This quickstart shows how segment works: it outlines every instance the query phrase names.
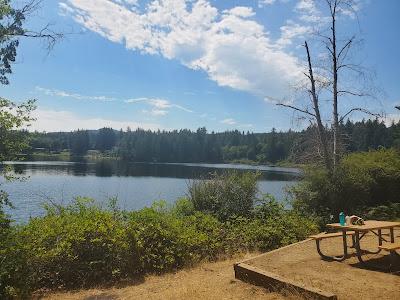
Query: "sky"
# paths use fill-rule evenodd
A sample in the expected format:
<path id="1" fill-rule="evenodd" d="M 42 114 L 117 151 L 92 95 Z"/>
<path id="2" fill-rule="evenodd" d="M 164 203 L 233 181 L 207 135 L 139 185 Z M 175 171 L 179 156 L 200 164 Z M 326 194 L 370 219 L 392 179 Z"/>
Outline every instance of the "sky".
<path id="1" fill-rule="evenodd" d="M 68 33 L 49 53 L 43 42 L 33 39 L 23 39 L 18 50 L 18 56 L 8 86 L 2 86 L 2 96 L 17 101 L 37 98 L 37 108 L 34 114 L 37 119 L 30 129 L 42 131 L 66 131 L 78 129 L 96 129 L 107 126 L 117 129 L 135 128 L 172 130 L 185 128 L 194 129 L 204 126 L 210 131 L 239 130 L 265 133 L 273 128 L 279 130 L 300 129 L 308 124 L 306 120 L 302 120 L 290 110 L 276 105 L 276 101 L 288 104 L 304 105 L 309 98 L 294 90 L 304 80 L 305 52 L 302 46 L 305 40 L 310 41 L 312 54 L 323 61 L 323 50 L 313 33 L 316 29 L 326 27 L 326 15 L 322 8 L 311 0 L 250 0 L 244 1 L 186 0 L 44 0 L 39 10 L 28 18 L 27 28 L 39 29 L 49 22 L 54 30 Z M 373 84 L 379 88 L 376 99 L 368 99 L 359 104 L 353 102 L 358 100 L 343 98 L 340 103 L 341 112 L 345 113 L 352 105 L 361 105 L 375 111 L 384 112 L 386 121 L 399 120 L 400 112 L 393 107 L 400 104 L 400 61 L 398 57 L 400 50 L 400 0 L 358 0 L 355 5 L 356 12 L 341 11 L 338 30 L 343 38 L 355 35 L 364 41 L 362 47 L 354 48 L 352 59 L 363 64 L 373 76 Z M 357 76 L 349 75 L 341 81 L 351 87 Z M 325 121 L 330 122 L 329 102 L 325 101 Z M 366 116 L 353 113 L 352 120 L 359 120 Z"/>

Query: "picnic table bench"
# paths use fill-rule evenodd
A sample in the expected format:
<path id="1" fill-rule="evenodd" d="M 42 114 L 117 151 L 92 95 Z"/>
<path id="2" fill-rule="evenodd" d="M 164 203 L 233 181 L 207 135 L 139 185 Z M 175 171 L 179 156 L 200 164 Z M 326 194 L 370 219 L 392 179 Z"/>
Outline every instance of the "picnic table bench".
<path id="1" fill-rule="evenodd" d="M 387 251 L 392 252 L 396 250 L 400 249 L 400 242 L 396 242 L 398 243 L 386 243 L 380 246 L 379 247 L 379 248 Z"/>
<path id="2" fill-rule="evenodd" d="M 321 257 L 327 260 L 331 260 L 342 261 L 346 259 L 345 255 L 341 256 L 330 256 L 323 254 L 320 248 L 320 244 L 322 240 L 337 237 L 343 237 L 343 242 L 344 252 L 347 252 L 347 236 L 351 236 L 352 238 L 353 243 L 352 247 L 354 247 L 355 242 L 354 238 L 355 232 L 353 231 L 346 231 L 345 233 L 339 232 L 329 233 L 325 232 L 314 235 L 309 236 L 309 238 L 314 239 L 316 242 L 317 251 Z"/>

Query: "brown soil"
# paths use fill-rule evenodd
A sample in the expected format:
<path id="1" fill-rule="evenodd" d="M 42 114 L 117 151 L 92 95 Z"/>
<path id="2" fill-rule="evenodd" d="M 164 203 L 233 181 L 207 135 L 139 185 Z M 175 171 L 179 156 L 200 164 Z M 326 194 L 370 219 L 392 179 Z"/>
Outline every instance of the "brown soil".
<path id="1" fill-rule="evenodd" d="M 264 289 L 247 284 L 234 279 L 233 264 L 244 257 L 240 258 L 213 263 L 206 263 L 200 266 L 161 276 L 152 276 L 146 277 L 144 281 L 136 284 L 131 284 L 124 287 L 102 288 L 70 292 L 47 294 L 41 299 L 85 299 L 89 300 L 100 299 L 180 299 L 219 299 L 255 299 L 266 300 L 299 299 L 293 295 L 287 298 L 277 293 L 271 293 Z"/>
<path id="2" fill-rule="evenodd" d="M 327 292 L 331 292 L 337 295 L 339 299 L 386 299 L 391 300 L 400 299 L 400 288 L 399 259 L 392 268 L 392 273 L 385 271 L 378 271 L 376 266 L 383 267 L 389 267 L 390 263 L 388 252 L 383 251 L 379 254 L 368 254 L 365 257 L 370 265 L 366 268 L 360 266 L 358 259 L 354 256 L 343 262 L 329 262 L 321 260 L 316 250 L 315 242 L 312 240 L 306 242 L 297 244 L 274 252 L 265 254 L 245 262 L 245 263 L 276 274 L 303 284 L 307 286 L 321 289 Z M 341 237 L 328 239 L 321 242 L 321 248 L 325 254 L 332 255 L 338 255 L 343 254 Z M 377 237 L 370 233 L 361 240 L 361 248 L 373 251 L 377 250 Z M 354 254 L 354 248 L 349 251 Z M 351 245 L 351 238 L 349 238 L 349 245 Z M 398 235 L 400 231 L 395 234 Z"/>

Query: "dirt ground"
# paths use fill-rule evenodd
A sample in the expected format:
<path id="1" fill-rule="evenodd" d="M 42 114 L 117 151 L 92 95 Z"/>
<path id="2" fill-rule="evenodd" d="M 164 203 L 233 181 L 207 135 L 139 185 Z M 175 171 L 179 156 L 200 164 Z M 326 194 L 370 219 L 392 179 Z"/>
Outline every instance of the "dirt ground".
<path id="1" fill-rule="evenodd" d="M 245 263 L 282 276 L 283 277 L 302 283 L 310 287 L 318 288 L 336 294 L 339 299 L 382 299 L 395 300 L 400 299 L 400 259 L 396 260 L 391 273 L 387 271 L 379 271 L 375 266 L 390 266 L 390 260 L 387 252 L 383 251 L 379 254 L 368 254 L 365 257 L 371 265 L 365 269 L 361 267 L 356 256 L 342 262 L 329 262 L 321 260 L 316 250 L 316 246 L 314 241 L 309 241 L 304 243 L 299 244 L 274 252 L 260 256 Z M 321 248 L 324 253 L 330 255 L 339 255 L 344 252 L 340 247 L 342 243 L 341 237 L 324 240 L 321 243 Z M 377 250 L 377 237 L 372 234 L 369 234 L 361 240 L 361 248 L 373 251 Z M 355 253 L 354 249 L 350 249 L 350 253 Z M 400 231 L 395 231 L 398 237 Z M 349 238 L 349 245 L 351 245 L 351 239 Z"/>
<path id="2" fill-rule="evenodd" d="M 191 269 L 183 270 L 172 274 L 168 274 L 161 276 L 150 276 L 145 278 L 143 282 L 131 283 L 124 287 L 102 288 L 62 293 L 57 293 L 49 294 L 43 297 L 36 297 L 42 299 L 59 299 L 63 300 L 70 299 L 102 300 L 115 299 L 172 299 L 176 300 L 201 299 L 205 300 L 234 299 L 255 299 L 266 300 L 299 299 L 293 295 L 285 297 L 277 293 L 270 293 L 265 289 L 253 286 L 239 281 L 234 278 L 233 264 L 245 258 L 244 256 L 239 258 L 213 263 L 206 263 L 202 265 Z"/>

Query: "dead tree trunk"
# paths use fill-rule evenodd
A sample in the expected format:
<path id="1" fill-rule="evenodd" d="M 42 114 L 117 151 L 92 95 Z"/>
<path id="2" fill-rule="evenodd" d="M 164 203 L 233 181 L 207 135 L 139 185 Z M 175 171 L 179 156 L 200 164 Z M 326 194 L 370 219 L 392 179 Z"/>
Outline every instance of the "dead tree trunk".
<path id="1" fill-rule="evenodd" d="M 332 171 L 332 165 L 331 158 L 329 154 L 328 141 L 326 134 L 326 131 L 324 127 L 322 122 L 320 113 L 318 95 L 317 95 L 315 82 L 310 52 L 307 42 L 305 40 L 305 47 L 307 52 L 307 56 L 309 71 L 308 77 L 310 81 L 311 85 L 311 89 L 309 91 L 313 103 L 313 107 L 317 124 L 319 141 L 322 147 L 323 154 L 324 158 L 324 162 L 326 167 L 329 172 Z"/>
<path id="2" fill-rule="evenodd" d="M 340 156 L 338 151 L 340 134 L 338 108 L 338 60 L 337 56 L 336 35 L 336 15 L 337 1 L 335 0 L 330 6 L 331 18 L 332 24 L 331 28 L 332 36 L 330 41 L 332 48 L 332 54 L 331 52 L 332 60 L 332 64 L 333 86 L 333 122 L 332 126 L 333 134 L 333 167 L 335 168 L 339 161 Z"/>

